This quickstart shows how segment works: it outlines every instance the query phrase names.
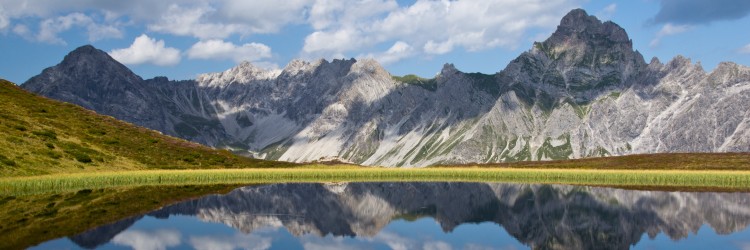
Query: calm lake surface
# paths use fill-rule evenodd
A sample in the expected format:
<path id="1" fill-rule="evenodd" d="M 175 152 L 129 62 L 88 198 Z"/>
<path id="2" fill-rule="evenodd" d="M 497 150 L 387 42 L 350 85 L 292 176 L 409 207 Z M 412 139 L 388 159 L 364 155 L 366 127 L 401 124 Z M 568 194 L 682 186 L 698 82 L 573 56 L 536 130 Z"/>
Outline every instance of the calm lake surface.
<path id="1" fill-rule="evenodd" d="M 675 192 L 627 190 L 608 188 L 555 185 L 489 183 L 345 183 L 341 184 L 277 184 L 239 188 L 225 195 L 212 195 L 168 206 L 142 215 L 129 218 L 79 234 L 42 243 L 31 249 L 67 249 L 90 248 L 113 249 L 430 249 L 718 249 L 750 249 L 750 193 Z"/>

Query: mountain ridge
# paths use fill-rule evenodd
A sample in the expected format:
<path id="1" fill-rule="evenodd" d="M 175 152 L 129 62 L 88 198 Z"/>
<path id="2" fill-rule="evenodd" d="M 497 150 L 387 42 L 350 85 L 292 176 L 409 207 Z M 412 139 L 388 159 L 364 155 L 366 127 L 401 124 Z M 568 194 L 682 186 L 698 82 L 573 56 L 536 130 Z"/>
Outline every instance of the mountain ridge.
<path id="1" fill-rule="evenodd" d="M 700 65 L 678 56 L 663 65 L 657 58 L 646 63 L 624 30 L 615 23 L 601 21 L 577 8 L 566 15 L 550 38 L 537 42 L 496 74 L 463 73 L 449 63 L 432 79 L 393 77 L 374 60 L 291 61 L 284 69 L 267 71 L 244 62 L 224 72 L 204 74 L 194 80 L 170 81 L 165 78 L 155 78 L 128 85 L 129 81 L 118 81 L 123 87 L 111 91 L 98 86 L 96 82 L 53 67 L 23 84 L 24 88 L 46 96 L 82 105 L 95 111 L 213 147 L 230 149 L 239 154 L 258 158 L 302 162 L 326 158 L 336 158 L 366 165 L 411 166 L 474 162 L 478 163 L 579 158 L 640 153 L 750 151 L 750 113 L 740 108 L 750 103 L 750 68 L 726 62 L 712 72 L 705 72 Z M 120 69 L 113 79 L 141 79 L 134 74 Z M 66 85 L 52 91 L 49 86 Z M 132 103 L 139 105 L 133 113 Z"/>

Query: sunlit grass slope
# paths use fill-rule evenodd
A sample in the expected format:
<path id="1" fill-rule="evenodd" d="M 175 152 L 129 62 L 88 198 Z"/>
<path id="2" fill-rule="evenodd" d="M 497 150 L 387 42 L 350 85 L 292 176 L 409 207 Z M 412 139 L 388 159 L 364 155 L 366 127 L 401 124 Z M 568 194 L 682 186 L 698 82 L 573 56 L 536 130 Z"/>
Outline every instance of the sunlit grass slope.
<path id="1" fill-rule="evenodd" d="M 158 132 L 140 127 L 106 116 L 100 115 L 75 105 L 51 100 L 28 92 L 7 81 L 0 79 L 0 176 L 19 176 L 78 172 L 153 169 L 189 169 L 266 167 L 293 166 L 289 163 L 256 160 L 237 156 L 227 151 L 213 149 L 183 140 L 163 135 Z"/>

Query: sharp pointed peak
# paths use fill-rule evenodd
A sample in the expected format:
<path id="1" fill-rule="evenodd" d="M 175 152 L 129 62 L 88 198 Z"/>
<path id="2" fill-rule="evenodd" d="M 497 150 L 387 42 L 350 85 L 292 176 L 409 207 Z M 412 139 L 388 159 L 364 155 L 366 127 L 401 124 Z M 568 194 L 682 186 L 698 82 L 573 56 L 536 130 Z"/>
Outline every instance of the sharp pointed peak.
<path id="1" fill-rule="evenodd" d="M 459 71 L 455 66 L 453 63 L 445 63 L 442 68 L 440 72 L 440 75 L 449 75 Z"/>
<path id="2" fill-rule="evenodd" d="M 111 57 L 107 52 L 100 50 L 91 45 L 83 45 L 73 50 L 67 54 L 63 60 L 63 63 L 68 62 L 73 62 L 79 60 L 83 57 L 88 58 L 93 58 L 101 60 L 117 61 Z"/>
<path id="3" fill-rule="evenodd" d="M 584 10 L 580 8 L 577 8 L 570 11 L 563 17 L 561 21 L 561 25 L 565 25 L 572 24 L 578 22 L 582 20 L 594 20 L 599 21 L 596 17 L 592 15 L 588 15 L 588 13 Z"/>
<path id="4" fill-rule="evenodd" d="M 612 42 L 619 43 L 631 43 L 626 31 L 618 25 L 610 21 L 603 22 L 593 15 L 589 15 L 585 10 L 579 9 L 572 10 L 562 18 L 556 30 L 544 43 L 547 45 L 557 45 L 566 43 L 572 40 L 600 40 L 605 39 Z"/>

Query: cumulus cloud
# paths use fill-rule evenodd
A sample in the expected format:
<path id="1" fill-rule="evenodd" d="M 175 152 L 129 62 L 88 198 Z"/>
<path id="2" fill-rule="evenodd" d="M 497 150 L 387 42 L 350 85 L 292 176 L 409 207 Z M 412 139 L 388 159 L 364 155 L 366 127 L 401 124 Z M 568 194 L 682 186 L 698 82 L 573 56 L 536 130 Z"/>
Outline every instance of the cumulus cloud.
<path id="1" fill-rule="evenodd" d="M 372 53 L 358 57 L 370 58 L 373 58 L 383 65 L 387 65 L 401 60 L 412 55 L 414 50 L 410 45 L 402 41 L 398 41 L 392 45 L 387 51 L 380 53 Z"/>
<path id="2" fill-rule="evenodd" d="M 391 1 L 363 0 L 340 7 L 333 5 L 319 8 L 331 11 L 318 11 L 313 7 L 310 21 L 313 27 L 319 29 L 306 37 L 302 53 L 304 57 L 339 55 L 367 49 L 374 45 L 396 41 L 402 41 L 416 48 L 420 48 L 422 54 L 446 54 L 460 47 L 470 52 L 499 47 L 512 49 L 518 45 L 527 30 L 536 28 L 545 29 L 554 28 L 564 14 L 570 9 L 577 6 L 578 1 L 562 0 L 545 1 L 541 0 L 519 1 L 510 0 L 418 1 L 408 6 L 376 9 L 364 8 L 365 18 L 355 18 L 349 21 L 346 14 L 335 15 L 336 12 L 347 13 L 352 12 L 347 8 L 355 8 L 366 3 L 377 2 L 388 7 Z M 316 14 L 317 12 L 328 13 L 328 15 Z"/>
<path id="3" fill-rule="evenodd" d="M 172 230 L 160 230 L 153 232 L 147 232 L 136 230 L 129 230 L 119 234 L 112 239 L 113 244 L 128 246 L 136 250 L 163 250 L 169 247 L 172 247 L 180 245 L 180 233 Z"/>
<path id="4" fill-rule="evenodd" d="M 654 39 L 650 42 L 650 47 L 655 47 L 659 46 L 660 43 L 663 38 L 669 36 L 675 35 L 686 32 L 692 28 L 692 26 L 688 25 L 674 25 L 670 23 L 666 23 L 656 35 Z"/>
<path id="5" fill-rule="evenodd" d="M 305 43 L 303 47 L 303 54 L 307 55 L 307 57 L 344 57 L 344 52 L 354 51 L 356 49 L 372 46 L 375 42 L 362 37 L 363 35 L 357 29 L 339 29 L 341 30 L 329 31 L 316 31 L 312 33 L 305 38 Z"/>
<path id="6" fill-rule="evenodd" d="M 219 10 L 221 15 L 227 22 L 247 24 L 249 30 L 254 33 L 275 33 L 288 24 L 303 22 L 306 12 L 310 5 L 317 1 L 311 0 L 292 0 L 278 1 L 256 0 L 226 0 Z"/>
<path id="7" fill-rule="evenodd" d="M 208 5 L 192 8 L 184 8 L 175 4 L 170 6 L 166 12 L 159 20 L 152 24 L 148 25 L 148 29 L 151 31 L 166 33 L 183 36 L 191 36 L 203 39 L 212 38 L 225 38 L 235 33 L 244 34 L 248 34 L 249 30 L 246 26 L 238 24 L 229 24 L 218 22 L 208 22 L 204 20 L 207 15 L 211 14 L 216 11 Z"/>
<path id="8" fill-rule="evenodd" d="M 148 63 L 163 66 L 175 65 L 179 63 L 181 58 L 179 50 L 171 47 L 166 47 L 164 41 L 151 38 L 144 34 L 142 34 L 134 40 L 130 47 L 122 49 L 116 49 L 109 52 L 112 57 L 123 64 L 141 64 Z"/>
<path id="9" fill-rule="evenodd" d="M 348 26 L 364 20 L 369 20 L 382 14 L 390 12 L 398 9 L 398 3 L 393 0 L 361 0 L 357 1 L 341 0 L 318 0 L 312 5 L 309 16 L 308 21 L 315 30 L 320 30 L 339 25 L 344 26 Z"/>
<path id="10" fill-rule="evenodd" d="M 39 33 L 35 36 L 38 41 L 56 44 L 67 44 L 57 35 L 60 33 L 69 30 L 74 27 L 86 27 L 88 34 L 88 40 L 91 42 L 107 38 L 122 38 L 122 33 L 118 28 L 111 26 L 98 24 L 90 17 L 81 13 L 72 13 L 67 15 L 54 18 L 49 18 L 44 20 L 39 23 Z"/>
<path id="11" fill-rule="evenodd" d="M 247 61 L 257 61 L 262 59 L 269 58 L 272 56 L 271 48 L 263 44 L 257 43 L 247 43 L 242 45 L 238 45 L 220 40 L 208 40 L 206 41 L 200 41 L 193 45 L 187 52 L 187 56 L 190 58 L 203 59 L 232 60 L 236 62 Z"/>
<path id="12" fill-rule="evenodd" d="M 425 53 L 432 54 L 444 54 L 449 52 L 453 50 L 453 42 L 450 40 L 438 43 L 432 40 L 430 40 L 425 44 L 423 48 Z"/>
<path id="13" fill-rule="evenodd" d="M 692 24 L 706 24 L 714 21 L 727 20 L 734 20 L 742 18 L 750 14 L 750 1 L 722 0 L 714 0 L 710 1 L 702 0 L 661 0 L 660 10 L 653 19 L 654 23 Z"/>

